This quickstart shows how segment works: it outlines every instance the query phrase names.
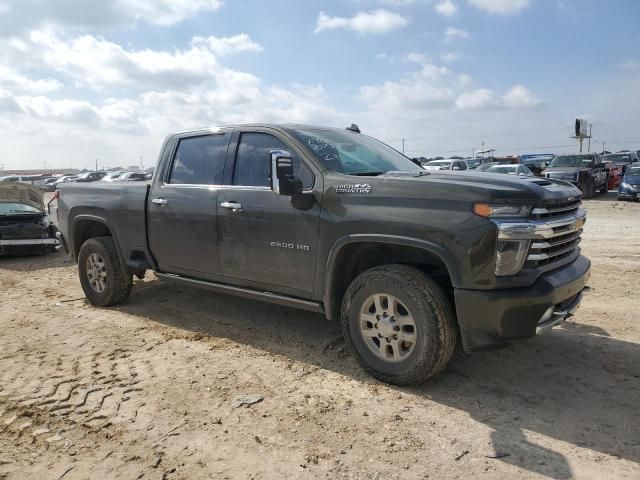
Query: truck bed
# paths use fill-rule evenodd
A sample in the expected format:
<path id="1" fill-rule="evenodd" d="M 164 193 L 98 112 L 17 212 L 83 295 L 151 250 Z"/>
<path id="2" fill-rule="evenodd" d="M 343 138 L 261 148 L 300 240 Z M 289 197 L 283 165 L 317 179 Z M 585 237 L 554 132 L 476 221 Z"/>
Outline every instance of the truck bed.
<path id="1" fill-rule="evenodd" d="M 146 203 L 150 182 L 94 182 L 90 183 L 70 183 L 61 185 L 59 189 L 60 195 L 58 201 L 58 217 L 61 228 L 65 231 L 79 232 L 77 228 L 68 229 L 73 225 L 67 226 L 67 222 L 87 221 L 96 218 L 106 222 L 125 260 L 129 259 L 129 253 L 135 249 L 146 250 L 147 243 L 145 217 Z M 75 239 L 67 239 L 68 243 Z"/>

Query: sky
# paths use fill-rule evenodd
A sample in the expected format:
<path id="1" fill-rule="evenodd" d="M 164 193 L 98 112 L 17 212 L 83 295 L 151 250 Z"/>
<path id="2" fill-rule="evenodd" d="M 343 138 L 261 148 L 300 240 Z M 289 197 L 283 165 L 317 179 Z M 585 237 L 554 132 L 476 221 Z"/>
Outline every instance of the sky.
<path id="1" fill-rule="evenodd" d="M 480 148 L 495 148 L 498 154 L 576 151 L 572 128 L 576 117 L 587 118 L 593 125 L 592 149 L 640 149 L 640 3 L 636 0 L 245 0 L 113 0 L 93 3 L 85 0 L 0 0 L 0 169 L 40 168 L 153 165 L 165 135 L 173 131 L 195 127 L 257 122 L 306 123 L 343 127 L 355 122 L 363 132 L 380 139 L 411 156 L 469 156 Z"/>

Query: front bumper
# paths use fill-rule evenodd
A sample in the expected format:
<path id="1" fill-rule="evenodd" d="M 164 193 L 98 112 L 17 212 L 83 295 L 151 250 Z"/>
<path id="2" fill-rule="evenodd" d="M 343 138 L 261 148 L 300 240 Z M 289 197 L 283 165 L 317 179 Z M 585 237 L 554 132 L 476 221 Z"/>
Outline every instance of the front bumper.
<path id="1" fill-rule="evenodd" d="M 455 289 L 456 310 L 464 348 L 466 352 L 504 347 L 513 340 L 533 337 L 561 323 L 575 313 L 582 299 L 582 295 L 590 276 L 590 262 L 585 256 L 579 256 L 573 263 L 541 276 L 532 287 L 484 291 L 460 289 Z"/>

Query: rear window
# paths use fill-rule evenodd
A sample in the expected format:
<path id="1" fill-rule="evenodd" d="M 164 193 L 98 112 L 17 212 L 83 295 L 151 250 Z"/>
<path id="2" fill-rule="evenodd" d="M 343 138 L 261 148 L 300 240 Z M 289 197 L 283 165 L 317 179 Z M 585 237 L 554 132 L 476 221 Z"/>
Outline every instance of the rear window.
<path id="1" fill-rule="evenodd" d="M 169 179 L 169 184 L 199 184 L 206 185 L 222 183 L 225 156 L 229 140 L 229 134 L 218 134 L 214 135 L 205 135 L 180 139 L 174 158 Z"/>

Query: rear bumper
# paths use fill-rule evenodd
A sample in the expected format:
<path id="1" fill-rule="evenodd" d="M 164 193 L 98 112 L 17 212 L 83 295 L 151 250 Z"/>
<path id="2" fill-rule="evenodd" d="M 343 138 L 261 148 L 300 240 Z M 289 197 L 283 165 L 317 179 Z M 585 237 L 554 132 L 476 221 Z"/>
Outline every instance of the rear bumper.
<path id="1" fill-rule="evenodd" d="M 580 256 L 572 263 L 540 277 L 532 287 L 488 291 L 455 289 L 456 310 L 465 351 L 471 351 L 498 348 L 508 345 L 512 340 L 532 337 L 544 332 L 561 323 L 575 313 L 582 299 L 582 294 L 590 276 L 590 262 L 585 256 Z"/>

